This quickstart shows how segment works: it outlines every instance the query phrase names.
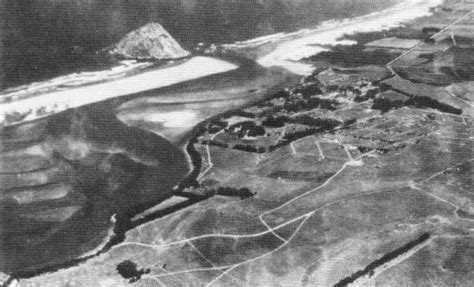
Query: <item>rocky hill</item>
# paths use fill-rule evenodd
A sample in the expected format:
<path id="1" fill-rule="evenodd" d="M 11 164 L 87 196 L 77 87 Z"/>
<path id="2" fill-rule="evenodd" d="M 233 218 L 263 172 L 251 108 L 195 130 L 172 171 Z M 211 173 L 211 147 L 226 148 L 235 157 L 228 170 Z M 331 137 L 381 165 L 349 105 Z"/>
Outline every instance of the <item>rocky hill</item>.
<path id="1" fill-rule="evenodd" d="M 109 51 L 111 54 L 126 58 L 139 59 L 156 59 L 160 60 L 167 59 L 174 59 L 186 57 L 190 55 L 190 53 L 182 48 L 178 42 L 158 23 L 150 23 L 127 34 L 122 40 L 112 47 Z"/>

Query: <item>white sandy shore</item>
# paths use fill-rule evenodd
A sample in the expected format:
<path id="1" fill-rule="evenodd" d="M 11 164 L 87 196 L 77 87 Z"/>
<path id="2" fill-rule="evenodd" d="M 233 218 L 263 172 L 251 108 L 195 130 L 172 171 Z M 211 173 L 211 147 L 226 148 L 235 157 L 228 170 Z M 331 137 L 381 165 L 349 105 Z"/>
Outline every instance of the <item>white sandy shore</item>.
<path id="1" fill-rule="evenodd" d="M 272 52 L 258 59 L 259 64 L 266 67 L 273 66 L 281 66 L 296 74 L 303 75 L 309 75 L 314 69 L 311 65 L 298 62 L 299 60 L 316 54 L 326 50 L 319 45 L 344 45 L 355 44 L 351 41 L 342 41 L 337 39 L 346 34 L 353 34 L 359 32 L 365 32 L 378 31 L 398 26 L 411 20 L 424 16 L 431 15 L 429 8 L 437 6 L 443 3 L 443 0 L 406 0 L 400 4 L 380 12 L 376 12 L 368 15 L 338 22 L 327 23 L 313 30 L 305 30 L 295 37 L 295 34 L 282 35 L 282 34 L 275 34 L 273 41 L 283 41 Z M 272 37 L 265 37 L 263 42 L 269 42 Z M 255 45 L 256 41 L 249 41 L 247 45 Z M 245 46 L 245 41 L 237 44 L 241 47 Z"/>
<path id="2" fill-rule="evenodd" d="M 122 78 L 127 76 L 127 73 L 134 72 L 138 73 L 142 69 L 152 66 L 153 62 L 139 62 L 131 60 L 123 60 L 116 66 L 106 69 L 98 71 L 90 71 L 74 73 L 50 79 L 45 81 L 35 82 L 25 85 L 10 88 L 0 92 L 0 103 L 4 103 L 6 97 L 10 98 L 14 100 L 24 98 L 35 94 L 53 92 L 62 89 L 68 89 L 89 84 L 95 84 L 105 80 L 112 80 Z"/>
<path id="3" fill-rule="evenodd" d="M 182 64 L 174 66 L 141 73 L 133 76 L 108 82 L 65 90 L 48 93 L 9 103 L 0 104 L 0 124 L 8 125 L 14 123 L 7 123 L 6 118 L 8 114 L 19 113 L 29 113 L 27 117 L 18 122 L 25 122 L 48 116 L 68 109 L 78 107 L 112 98 L 123 96 L 172 85 L 178 83 L 232 70 L 239 67 L 231 63 L 213 58 L 199 56 L 191 59 Z"/>
<path id="4" fill-rule="evenodd" d="M 0 104 L 0 124 L 5 125 L 29 121 L 48 116 L 69 109 L 109 99 L 167 86 L 213 74 L 229 71 L 237 68 L 235 64 L 208 57 L 195 57 L 182 64 L 174 66 L 141 73 L 136 75 L 92 85 L 49 92 L 21 100 Z M 296 74 L 307 75 L 315 69 L 309 64 L 298 62 L 303 58 L 314 55 L 325 50 L 321 45 L 351 44 L 355 42 L 337 40 L 345 34 L 353 34 L 357 32 L 377 31 L 398 26 L 415 18 L 430 15 L 429 8 L 441 4 L 444 0 L 407 0 L 391 8 L 364 16 L 340 21 L 331 21 L 324 23 L 318 28 L 310 30 L 306 29 L 288 34 L 280 33 L 237 43 L 228 46 L 242 47 L 260 45 L 270 43 L 276 43 L 276 49 L 256 60 L 264 67 L 281 66 Z M 17 122 L 6 122 L 7 115 L 19 114 L 29 113 L 26 117 Z M 102 77 L 101 72 L 94 73 L 94 77 Z M 38 86 L 34 84 L 30 86 L 34 91 Z M 22 93 L 21 89 L 13 93 Z M 69 76 L 64 80 L 71 81 Z M 110 79 L 106 75 L 104 79 Z"/>

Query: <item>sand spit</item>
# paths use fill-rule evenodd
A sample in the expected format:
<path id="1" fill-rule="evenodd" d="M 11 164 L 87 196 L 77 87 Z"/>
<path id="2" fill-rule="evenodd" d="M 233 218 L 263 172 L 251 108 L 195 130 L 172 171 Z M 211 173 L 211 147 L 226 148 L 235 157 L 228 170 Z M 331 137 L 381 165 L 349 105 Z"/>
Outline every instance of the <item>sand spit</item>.
<path id="1" fill-rule="evenodd" d="M 179 65 L 159 69 L 145 72 L 129 77 L 117 80 L 65 90 L 48 93 L 8 103 L 0 104 L 0 123 L 4 126 L 26 122 L 55 114 L 71 108 L 75 108 L 89 104 L 106 100 L 111 98 L 123 96 L 168 86 L 178 83 L 191 80 L 210 75 L 224 72 L 236 69 L 238 66 L 225 61 L 207 57 L 197 56 Z"/>

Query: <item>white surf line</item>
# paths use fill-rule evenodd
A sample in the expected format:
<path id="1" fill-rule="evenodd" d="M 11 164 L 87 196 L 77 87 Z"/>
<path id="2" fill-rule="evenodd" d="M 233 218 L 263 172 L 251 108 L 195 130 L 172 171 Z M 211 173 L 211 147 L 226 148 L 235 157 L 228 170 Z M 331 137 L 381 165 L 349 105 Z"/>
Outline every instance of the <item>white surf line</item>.
<path id="1" fill-rule="evenodd" d="M 368 15 L 338 22 L 332 25 L 321 26 L 304 34 L 294 39 L 282 39 L 282 43 L 276 47 L 273 51 L 257 60 L 258 63 L 265 67 L 276 66 L 281 66 L 298 75 L 308 75 L 312 73 L 314 69 L 312 65 L 296 62 L 302 59 L 327 50 L 320 45 L 348 45 L 355 44 L 355 41 L 337 40 L 345 34 L 353 34 L 359 32 L 371 32 L 396 27 L 411 20 L 424 16 L 431 15 L 429 8 L 442 4 L 444 0 L 406 0 L 400 4 L 380 12 L 373 13 Z"/>
<path id="2" fill-rule="evenodd" d="M 83 85 L 98 83 L 105 80 L 111 80 L 120 78 L 132 73 L 137 73 L 144 69 L 153 65 L 153 62 L 144 62 L 130 61 L 126 60 L 121 62 L 116 66 L 106 69 L 98 71 L 87 71 L 69 74 L 57 77 L 47 80 L 9 88 L 0 92 L 0 101 L 5 101 L 5 97 L 9 97 L 13 100 L 18 100 L 28 96 L 34 95 L 36 93 L 44 93 L 76 87 Z"/>
<path id="3" fill-rule="evenodd" d="M 109 99 L 164 87 L 214 74 L 230 71 L 238 68 L 238 66 L 225 61 L 209 57 L 197 56 L 179 65 L 145 72 L 132 76 L 103 83 L 43 94 L 25 99 L 8 103 L 0 104 L 0 124 L 8 124 L 5 118 L 9 115 L 16 113 L 24 114 L 29 113 L 30 114 L 20 121 L 11 123 L 12 124 L 29 121 L 52 115 L 71 108 L 75 108 L 89 104 L 102 101 Z"/>

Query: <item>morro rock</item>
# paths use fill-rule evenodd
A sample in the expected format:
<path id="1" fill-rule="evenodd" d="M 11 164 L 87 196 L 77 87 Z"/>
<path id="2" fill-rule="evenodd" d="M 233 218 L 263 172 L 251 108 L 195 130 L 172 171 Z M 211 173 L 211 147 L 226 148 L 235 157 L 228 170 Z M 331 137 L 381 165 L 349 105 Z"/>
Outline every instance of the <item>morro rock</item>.
<path id="1" fill-rule="evenodd" d="M 157 59 L 162 60 L 182 58 L 190 55 L 190 52 L 184 50 L 176 40 L 158 23 L 150 23 L 129 33 L 118 43 L 109 50 L 109 53 L 126 58 L 137 59 Z"/>

